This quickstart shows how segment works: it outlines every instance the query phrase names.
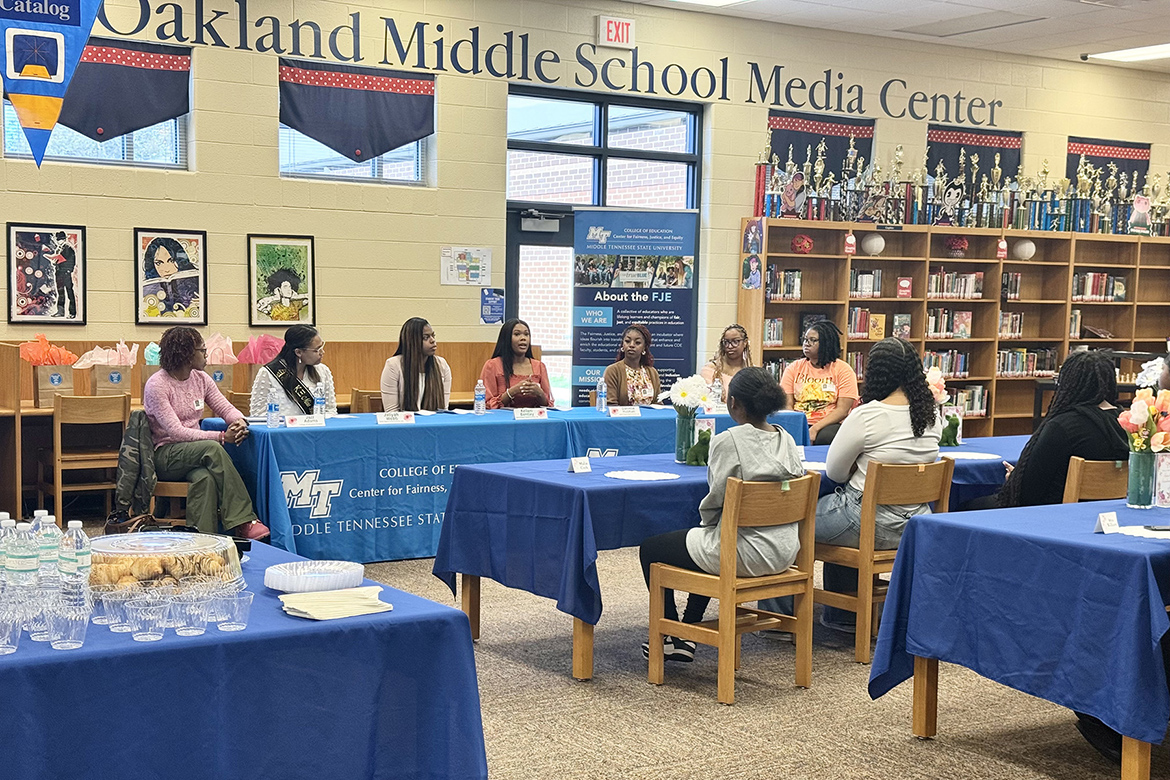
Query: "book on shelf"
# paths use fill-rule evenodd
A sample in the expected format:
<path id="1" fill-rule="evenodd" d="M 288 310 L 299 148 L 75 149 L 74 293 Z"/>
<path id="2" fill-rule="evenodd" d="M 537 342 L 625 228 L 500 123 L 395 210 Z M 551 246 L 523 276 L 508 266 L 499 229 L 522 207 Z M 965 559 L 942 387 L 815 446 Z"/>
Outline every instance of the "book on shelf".
<path id="1" fill-rule="evenodd" d="M 1001 300 L 1013 301 L 1021 299 L 1020 289 L 1022 278 L 1022 273 L 1018 272 L 1003 272 L 1001 278 Z"/>
<path id="2" fill-rule="evenodd" d="M 861 381 L 864 379 L 865 353 L 859 352 L 848 352 L 846 358 L 846 362 L 854 372 L 858 380 Z"/>
<path id="3" fill-rule="evenodd" d="M 1082 329 L 1082 315 L 1080 309 L 1071 309 L 1070 319 L 1069 338 L 1078 339 L 1081 337 Z"/>
<path id="4" fill-rule="evenodd" d="M 940 266 L 928 276 L 927 287 L 927 299 L 978 299 L 983 297 L 983 272 L 963 273 L 947 272 L 944 267 Z"/>
<path id="5" fill-rule="evenodd" d="M 905 340 L 910 340 L 912 331 L 912 314 L 893 314 L 893 328 L 892 335 Z"/>
<path id="6" fill-rule="evenodd" d="M 1022 327 L 1023 314 L 1019 312 L 1006 312 L 1000 312 L 999 318 L 998 337 L 1001 339 L 1018 339 L 1023 338 Z"/>
<path id="7" fill-rule="evenodd" d="M 953 330 L 955 339 L 967 339 L 971 338 L 972 317 L 973 315 L 972 311 L 956 311 L 954 313 Z"/>
<path id="8" fill-rule="evenodd" d="M 1019 348 L 1015 349 L 1001 349 L 997 351 L 996 366 L 996 376 L 1012 378 L 1017 377 L 1050 377 L 1055 375 L 1057 366 L 1058 352 L 1055 348 Z"/>
<path id="9" fill-rule="evenodd" d="M 783 346 L 783 318 L 766 318 L 764 324 L 764 334 L 763 336 L 765 348 L 775 348 Z"/>
<path id="10" fill-rule="evenodd" d="M 886 315 L 878 313 L 869 315 L 868 338 L 872 340 L 880 340 L 885 338 L 885 333 Z"/>
<path id="11" fill-rule="evenodd" d="M 896 297 L 901 298 L 911 298 L 913 291 L 913 281 L 912 277 L 899 277 L 897 280 Z"/>
<path id="12" fill-rule="evenodd" d="M 812 325 L 820 321 L 831 320 L 831 318 L 827 313 L 819 312 L 812 312 L 802 311 L 800 314 L 801 330 L 798 336 L 798 341 L 802 339 Z"/>
<path id="13" fill-rule="evenodd" d="M 953 399 L 951 403 L 962 411 L 962 417 L 987 417 L 989 396 L 986 388 L 981 385 L 969 385 L 962 388 L 952 390 Z"/>
<path id="14" fill-rule="evenodd" d="M 767 361 L 763 362 L 762 366 L 771 376 L 777 383 L 781 380 L 783 373 L 790 361 L 782 359 Z"/>
<path id="15" fill-rule="evenodd" d="M 938 368 L 945 378 L 952 379 L 965 379 L 970 375 L 969 370 L 971 359 L 970 353 L 953 350 L 946 351 L 926 351 L 923 356 L 923 366 L 925 371 L 931 368 Z"/>
<path id="16" fill-rule="evenodd" d="M 770 266 L 765 294 L 768 302 L 797 301 L 801 300 L 802 292 L 802 271 L 798 269 L 788 269 L 782 270 L 774 266 Z"/>
<path id="17" fill-rule="evenodd" d="M 957 311 L 945 308 L 927 309 L 927 339 L 971 338 L 971 326 L 973 313 L 969 311 Z"/>
<path id="18" fill-rule="evenodd" d="M 1124 302 L 1126 298 L 1126 277 L 1114 275 L 1102 272 L 1082 272 L 1073 275 L 1072 298 L 1073 302 Z"/>
<path id="19" fill-rule="evenodd" d="M 846 334 L 847 338 L 856 339 L 869 339 L 869 333 L 870 310 L 852 306 L 849 310 L 848 325 Z"/>
<path id="20" fill-rule="evenodd" d="M 874 298 L 881 297 L 882 283 L 882 273 L 881 269 L 871 270 L 850 269 L 850 285 L 849 298 Z"/>

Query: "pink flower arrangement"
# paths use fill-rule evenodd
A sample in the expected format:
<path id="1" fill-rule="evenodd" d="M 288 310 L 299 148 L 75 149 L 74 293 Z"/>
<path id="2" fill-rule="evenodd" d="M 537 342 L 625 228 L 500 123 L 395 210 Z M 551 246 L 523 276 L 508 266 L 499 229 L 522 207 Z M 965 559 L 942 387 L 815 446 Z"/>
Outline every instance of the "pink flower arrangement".
<path id="1" fill-rule="evenodd" d="M 1156 396 L 1150 388 L 1139 389 L 1129 410 L 1120 413 L 1118 419 L 1121 426 L 1128 434 L 1130 450 L 1134 452 L 1160 452 L 1170 450 L 1170 390 L 1160 390 Z"/>
<path id="2" fill-rule="evenodd" d="M 945 379 L 942 374 L 941 370 L 937 367 L 931 367 L 926 374 L 926 380 L 929 387 L 936 402 L 941 405 L 950 400 L 950 396 L 945 386 Z"/>
<path id="3" fill-rule="evenodd" d="M 945 245 L 947 249 L 953 252 L 965 252 L 968 248 L 968 238 L 961 236 L 953 235 L 945 238 Z"/>

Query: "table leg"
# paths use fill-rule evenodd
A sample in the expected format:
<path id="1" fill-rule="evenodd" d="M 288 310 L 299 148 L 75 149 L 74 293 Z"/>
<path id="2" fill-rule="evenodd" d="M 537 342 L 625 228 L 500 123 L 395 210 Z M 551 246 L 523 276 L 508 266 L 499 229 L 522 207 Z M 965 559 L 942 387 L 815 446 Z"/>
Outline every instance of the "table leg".
<path id="1" fill-rule="evenodd" d="M 936 736 L 937 726 L 938 659 L 914 657 L 912 734 L 924 740 Z"/>
<path id="2" fill-rule="evenodd" d="M 475 575 L 461 574 L 461 585 L 462 609 L 468 617 L 470 625 L 472 639 L 477 641 L 480 637 L 480 577 Z"/>
<path id="3" fill-rule="evenodd" d="M 1123 736 L 1122 743 L 1122 767 L 1121 776 L 1122 780 L 1150 780 L 1150 765 L 1151 747 L 1150 743 Z"/>
<path id="4" fill-rule="evenodd" d="M 593 673 L 593 643 L 594 625 L 585 622 L 577 618 L 573 618 L 573 647 L 572 676 L 578 680 L 591 680 Z"/>

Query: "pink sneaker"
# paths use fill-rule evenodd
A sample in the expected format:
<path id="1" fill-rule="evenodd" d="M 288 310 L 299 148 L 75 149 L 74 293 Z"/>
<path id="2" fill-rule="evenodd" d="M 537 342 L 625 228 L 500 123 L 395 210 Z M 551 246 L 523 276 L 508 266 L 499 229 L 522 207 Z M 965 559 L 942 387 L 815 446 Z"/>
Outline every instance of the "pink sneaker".
<path id="1" fill-rule="evenodd" d="M 231 534 L 235 537 L 254 541 L 258 541 L 266 539 L 270 537 L 270 529 L 258 520 L 255 520 L 250 522 L 242 524 L 231 529 Z"/>

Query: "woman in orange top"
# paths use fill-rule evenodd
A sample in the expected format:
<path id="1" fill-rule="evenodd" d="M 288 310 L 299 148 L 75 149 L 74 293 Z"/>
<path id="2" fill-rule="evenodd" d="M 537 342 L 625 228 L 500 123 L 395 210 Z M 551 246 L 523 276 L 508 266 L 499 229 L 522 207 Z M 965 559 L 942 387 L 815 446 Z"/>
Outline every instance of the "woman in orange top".
<path id="1" fill-rule="evenodd" d="M 830 444 L 859 395 L 857 376 L 851 367 L 841 359 L 840 331 L 834 323 L 826 320 L 814 323 L 803 336 L 803 358 L 793 362 L 786 369 L 781 379 L 781 386 L 790 400 L 791 408 L 806 414 L 810 425 L 809 436 L 814 444 Z"/>
<path id="2" fill-rule="evenodd" d="M 483 367 L 481 377 L 486 387 L 488 408 L 553 406 L 553 401 L 546 366 L 532 356 L 530 331 L 526 322 L 518 319 L 510 319 L 505 322 L 501 328 L 492 358 Z"/>

